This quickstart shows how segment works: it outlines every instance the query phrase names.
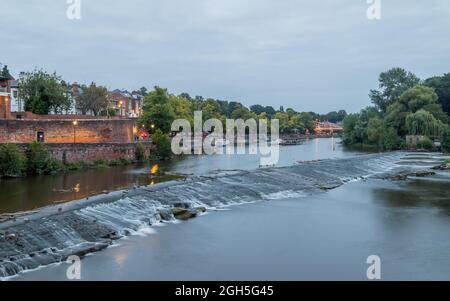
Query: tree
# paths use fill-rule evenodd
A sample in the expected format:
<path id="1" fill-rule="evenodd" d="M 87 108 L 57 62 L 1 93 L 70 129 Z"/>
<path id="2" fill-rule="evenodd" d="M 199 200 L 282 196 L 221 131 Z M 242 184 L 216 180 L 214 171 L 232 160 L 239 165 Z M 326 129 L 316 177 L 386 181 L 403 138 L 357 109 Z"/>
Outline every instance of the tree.
<path id="1" fill-rule="evenodd" d="M 299 115 L 300 121 L 301 121 L 303 125 L 305 130 L 307 129 L 310 133 L 313 133 L 315 129 L 316 125 L 313 117 L 310 113 L 306 112 L 300 112 Z"/>
<path id="2" fill-rule="evenodd" d="M 88 112 L 92 112 L 96 117 L 100 112 L 107 110 L 109 102 L 108 101 L 108 93 L 106 87 L 96 86 L 94 82 L 88 87 L 85 86 L 81 87 L 81 94 L 77 98 L 76 106 L 85 116 Z"/>
<path id="3" fill-rule="evenodd" d="M 383 131 L 384 123 L 383 125 L 383 121 L 380 117 L 377 117 L 370 119 L 368 123 L 367 133 L 368 137 L 368 141 L 371 143 L 381 147 L 382 145 L 382 141 L 381 139 Z"/>
<path id="4" fill-rule="evenodd" d="M 399 99 L 400 104 L 404 105 L 408 112 L 414 113 L 420 110 L 424 110 L 430 112 L 435 118 L 440 120 L 445 123 L 447 123 L 448 119 L 447 115 L 443 112 L 442 107 L 437 103 L 438 97 L 433 88 L 425 87 L 427 86 L 418 85 L 414 87 L 409 89 L 403 93 Z"/>
<path id="5" fill-rule="evenodd" d="M 416 75 L 401 68 L 394 68 L 380 74 L 379 79 L 379 90 L 371 90 L 369 96 L 371 100 L 377 107 L 381 112 L 386 112 L 388 106 L 392 104 L 407 90 L 420 83 L 420 79 Z"/>
<path id="6" fill-rule="evenodd" d="M 344 131 L 343 136 L 343 142 L 348 145 L 356 144 L 362 142 L 356 134 L 356 128 L 360 115 L 361 114 L 350 114 L 346 116 L 346 117 L 343 121 L 343 127 Z"/>
<path id="7" fill-rule="evenodd" d="M 237 119 L 247 120 L 250 119 L 256 119 L 257 115 L 256 114 L 249 111 L 246 107 L 241 105 L 241 106 L 236 107 L 234 111 L 232 112 L 231 117 L 231 118 L 236 120 Z"/>
<path id="8" fill-rule="evenodd" d="M 409 135 L 422 135 L 427 136 L 431 138 L 440 138 L 446 129 L 446 126 L 442 122 L 438 120 L 430 113 L 424 110 L 420 110 L 416 112 L 408 115 L 406 119 L 406 125 Z"/>
<path id="9" fill-rule="evenodd" d="M 7 177 L 20 177 L 24 175 L 26 170 L 26 158 L 20 150 L 18 146 L 14 144 L 4 144 L 0 146 L 0 176 Z"/>
<path id="10" fill-rule="evenodd" d="M 27 159 L 28 170 L 29 174 L 42 174 L 48 172 L 48 168 L 49 164 L 52 160 L 51 156 L 45 145 L 39 142 L 34 142 L 30 144 L 26 153 Z"/>
<path id="11" fill-rule="evenodd" d="M 278 112 L 274 115 L 273 119 L 278 119 L 279 121 L 279 128 L 281 133 L 288 133 L 290 132 L 292 128 L 291 129 L 290 119 L 288 114 L 283 112 Z"/>
<path id="12" fill-rule="evenodd" d="M 265 107 L 261 105 L 253 105 L 251 106 L 250 107 L 250 111 L 258 115 L 260 115 L 260 114 L 265 112 Z"/>
<path id="13" fill-rule="evenodd" d="M 191 96 L 189 94 L 185 92 L 182 93 L 178 96 L 186 99 L 190 101 L 192 100 Z"/>
<path id="14" fill-rule="evenodd" d="M 444 111 L 449 115 L 450 115 L 450 73 L 448 73 L 441 76 L 433 77 L 426 80 L 425 80 L 424 84 L 429 87 L 434 88 L 435 91 L 438 96 L 438 100 L 440 104 L 441 104 Z"/>
<path id="15" fill-rule="evenodd" d="M 11 80 L 15 78 L 11 75 L 7 65 L 4 65 L 1 70 L 0 75 L 3 77 Z M 0 65 L 1 67 L 1 63 Z"/>
<path id="16" fill-rule="evenodd" d="M 159 129 L 158 128 L 152 136 L 152 142 L 154 145 L 154 156 L 158 159 L 166 159 L 170 158 L 172 154 L 171 147 L 171 143 L 170 138 Z"/>
<path id="17" fill-rule="evenodd" d="M 48 114 L 52 112 L 56 114 L 69 110 L 71 106 L 71 102 L 69 98 L 67 87 L 63 83 L 60 77 L 55 74 L 48 74 L 47 72 L 40 70 L 36 70 L 29 73 L 22 73 L 20 79 L 19 92 L 24 101 L 25 106 L 24 107 L 26 111 L 30 111 L 36 114 Z"/>
<path id="18" fill-rule="evenodd" d="M 144 96 L 144 97 L 148 95 L 148 89 L 146 87 L 142 87 L 139 89 L 139 93 L 143 96 Z"/>
<path id="19" fill-rule="evenodd" d="M 183 119 L 188 120 L 192 125 L 193 123 L 193 107 L 192 102 L 185 98 L 180 96 L 170 96 L 169 99 L 170 104 L 174 111 L 175 117 L 175 119 Z"/>
<path id="20" fill-rule="evenodd" d="M 168 94 L 167 90 L 159 87 L 155 85 L 154 91 L 150 92 L 144 99 L 143 109 L 143 113 L 139 121 L 142 124 L 147 128 L 149 128 L 153 125 L 164 133 L 169 133 L 171 130 L 171 124 L 175 118 L 175 114 L 173 108 L 170 103 Z"/>

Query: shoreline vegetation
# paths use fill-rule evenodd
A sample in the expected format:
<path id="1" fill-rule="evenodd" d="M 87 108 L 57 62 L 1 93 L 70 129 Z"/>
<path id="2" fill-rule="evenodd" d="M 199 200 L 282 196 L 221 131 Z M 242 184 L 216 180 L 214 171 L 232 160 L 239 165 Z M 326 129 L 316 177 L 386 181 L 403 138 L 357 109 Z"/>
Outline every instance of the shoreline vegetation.
<path id="1" fill-rule="evenodd" d="M 59 173 L 83 170 L 94 168 L 105 168 L 113 166 L 123 166 L 135 163 L 150 162 L 159 159 L 156 157 L 146 157 L 145 153 L 145 149 L 143 145 L 139 143 L 136 144 L 135 155 L 134 159 L 121 158 L 114 160 L 95 160 L 91 162 L 84 161 L 70 162 L 64 162 L 54 158 L 43 143 L 37 142 L 33 142 L 27 146 L 26 150 L 22 151 L 16 144 L 7 143 L 0 146 L 0 178 L 18 178 L 35 175 L 51 175 Z"/>
<path id="2" fill-rule="evenodd" d="M 450 105 L 450 73 L 422 80 L 412 73 L 400 68 L 394 68 L 380 74 L 379 79 L 379 89 L 370 91 L 369 96 L 373 104 L 357 113 L 346 116 L 343 122 L 343 143 L 348 146 L 384 151 L 399 150 L 414 150 L 439 151 L 450 152 L 450 127 L 449 123 Z"/>

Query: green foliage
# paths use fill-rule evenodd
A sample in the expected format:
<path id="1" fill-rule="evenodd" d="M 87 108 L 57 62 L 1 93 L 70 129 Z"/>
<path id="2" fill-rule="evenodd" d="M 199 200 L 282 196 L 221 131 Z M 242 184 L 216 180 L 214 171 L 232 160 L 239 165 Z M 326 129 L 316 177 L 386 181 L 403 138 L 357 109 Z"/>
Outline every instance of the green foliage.
<path id="1" fill-rule="evenodd" d="M 11 75 L 11 74 L 9 70 L 7 65 L 4 65 L 1 69 L 0 73 L 0 77 L 1 76 L 3 77 L 11 80 L 15 78 Z M 1 67 L 1 63 L 0 66 Z"/>
<path id="2" fill-rule="evenodd" d="M 430 78 L 426 80 L 425 79 L 424 85 L 434 88 L 435 91 L 438 96 L 438 101 L 442 106 L 443 110 L 449 115 L 450 115 L 450 73 L 447 73 L 442 76 L 438 76 Z"/>
<path id="3" fill-rule="evenodd" d="M 384 124 L 382 119 L 378 117 L 377 117 L 370 119 L 368 123 L 367 133 L 368 137 L 368 141 L 372 144 L 380 146 L 382 146 L 382 135 L 384 128 Z"/>
<path id="4" fill-rule="evenodd" d="M 291 133 L 296 132 L 305 134 L 306 130 L 312 133 L 315 128 L 315 123 L 311 114 L 306 112 L 298 113 L 291 109 L 287 109 L 286 112 L 277 112 L 273 117 L 273 119 L 278 119 L 280 126 L 280 133 Z"/>
<path id="5" fill-rule="evenodd" d="M 409 135 L 422 135 L 430 137 L 435 139 L 441 137 L 446 127 L 442 122 L 438 120 L 430 113 L 424 110 L 420 110 L 408 115 L 406 119 L 406 127 Z"/>
<path id="6" fill-rule="evenodd" d="M 92 112 L 96 117 L 99 113 L 104 112 L 108 109 L 108 93 L 105 87 L 96 86 L 94 82 L 88 87 L 85 86 L 81 87 L 81 94 L 77 98 L 77 107 L 85 116 L 88 112 Z"/>
<path id="7" fill-rule="evenodd" d="M 109 166 L 108 162 L 105 160 L 101 159 L 97 159 L 92 162 L 92 167 L 95 168 L 105 168 Z"/>
<path id="8" fill-rule="evenodd" d="M 444 131 L 442 135 L 442 139 L 441 141 L 443 150 L 450 152 L 450 126 L 448 125 Z"/>
<path id="9" fill-rule="evenodd" d="M 24 154 L 20 150 L 17 145 L 11 144 L 4 144 L 0 146 L 0 176 L 5 177 L 20 177 L 24 175 L 26 171 L 26 158 Z"/>
<path id="10" fill-rule="evenodd" d="M 46 172 L 50 174 L 55 174 L 67 170 L 66 166 L 60 161 L 54 158 L 51 158 L 47 163 L 47 168 Z"/>
<path id="11" fill-rule="evenodd" d="M 64 164 L 65 169 L 71 171 L 83 170 L 88 168 L 89 166 L 89 164 L 84 161 L 80 161 L 76 162 L 68 162 Z"/>
<path id="12" fill-rule="evenodd" d="M 388 106 L 392 104 L 399 99 L 399 98 L 404 92 L 418 84 L 419 84 L 420 80 L 416 75 L 401 68 L 393 68 L 389 70 L 380 74 L 379 79 L 379 90 L 371 90 L 369 95 L 371 100 L 378 109 L 382 112 L 386 112 Z"/>
<path id="13" fill-rule="evenodd" d="M 344 144 L 349 145 L 353 145 L 362 142 L 357 135 L 357 129 L 356 131 L 357 124 L 359 120 L 359 114 L 348 114 L 343 121 L 343 127 L 344 131 L 343 136 L 343 140 Z"/>
<path id="14" fill-rule="evenodd" d="M 146 128 L 150 129 L 151 125 L 155 125 L 157 129 L 159 129 L 165 133 L 169 133 L 171 130 L 171 125 L 173 121 L 176 117 L 174 110 L 169 100 L 169 96 L 166 89 L 161 88 L 156 86 L 154 90 L 147 95 L 144 99 L 143 112 L 142 116 L 140 118 L 139 123 L 145 125 Z"/>
<path id="15" fill-rule="evenodd" d="M 172 155 L 171 145 L 171 141 L 169 137 L 160 130 L 158 128 L 152 136 L 152 141 L 154 145 L 153 153 L 152 155 L 157 158 L 160 159 L 167 159 L 171 157 Z"/>
<path id="16" fill-rule="evenodd" d="M 68 95 L 68 88 L 58 75 L 54 74 L 49 74 L 41 70 L 34 70 L 36 71 L 22 74 L 20 78 L 19 92 L 25 104 L 25 110 L 30 111 L 36 114 L 62 113 L 70 109 L 71 105 L 71 102 Z"/>
<path id="17" fill-rule="evenodd" d="M 32 142 L 29 146 L 26 152 L 27 160 L 27 168 L 29 174 L 43 174 L 52 171 L 50 164 L 54 166 L 54 162 L 53 162 L 50 154 L 45 145 L 39 142 Z"/>
<path id="18" fill-rule="evenodd" d="M 146 157 L 145 152 L 145 148 L 143 144 L 142 143 L 138 143 L 137 145 L 136 143 L 135 156 L 135 160 L 139 162 L 141 162 L 145 161 Z"/>
<path id="19" fill-rule="evenodd" d="M 397 131 L 393 128 L 391 127 L 387 127 L 389 128 L 384 128 L 380 136 L 381 136 L 381 149 L 388 150 L 388 151 L 393 150 L 404 148 L 406 143 L 404 139 L 401 139 L 398 135 Z"/>
<path id="20" fill-rule="evenodd" d="M 407 72 L 402 69 L 394 68 L 380 75 L 380 91 L 371 91 L 371 98 L 380 111 L 375 108 L 370 108 L 363 110 L 358 114 L 351 114 L 344 119 L 344 143 L 348 145 L 357 144 L 369 144 L 376 145 L 381 149 L 391 150 L 405 147 L 405 135 L 415 135 L 426 136 L 425 143 L 419 147 L 430 149 L 434 147 L 429 145 L 428 140 L 432 139 L 441 140 L 443 149 L 447 148 L 448 134 L 448 116 L 443 110 L 438 101 L 439 98 L 434 89 L 423 85 L 418 85 L 419 79 L 412 74 Z M 434 80 L 430 79 L 428 85 L 432 84 Z"/>
<path id="21" fill-rule="evenodd" d="M 427 137 L 426 137 L 422 139 L 417 143 L 417 148 L 420 149 L 424 149 L 429 150 L 433 149 L 433 142 Z"/>

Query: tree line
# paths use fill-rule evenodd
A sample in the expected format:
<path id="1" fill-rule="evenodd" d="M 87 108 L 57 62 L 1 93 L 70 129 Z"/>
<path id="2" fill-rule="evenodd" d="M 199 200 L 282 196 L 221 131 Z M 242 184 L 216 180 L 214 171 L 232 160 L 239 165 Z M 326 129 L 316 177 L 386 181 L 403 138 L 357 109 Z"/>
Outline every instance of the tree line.
<path id="1" fill-rule="evenodd" d="M 257 120 L 262 119 L 278 119 L 281 133 L 300 133 L 313 132 L 315 127 L 315 120 L 328 120 L 332 122 L 341 122 L 348 114 L 343 110 L 322 115 L 312 112 L 298 112 L 291 108 L 285 109 L 281 106 L 277 111 L 271 106 L 253 105 L 248 108 L 240 102 L 221 100 L 199 96 L 192 97 L 187 93 L 182 93 L 178 95 L 170 94 L 167 89 L 156 86 L 153 91 L 147 92 L 144 99 L 143 113 L 139 120 L 140 124 L 145 128 L 150 129 L 152 125 L 159 129 L 164 133 L 170 133 L 172 121 L 176 119 L 186 119 L 193 125 L 194 111 L 202 111 L 203 121 L 214 118 L 219 120 L 223 123 L 228 119 L 242 119 L 244 120 L 253 119 Z"/>
<path id="2" fill-rule="evenodd" d="M 348 115 L 343 122 L 344 131 L 343 138 L 344 143 L 348 145 L 368 145 L 383 150 L 392 150 L 410 147 L 406 143 L 405 137 L 410 134 L 424 137 L 419 143 L 418 147 L 430 149 L 434 148 L 434 141 L 440 141 L 443 149 L 450 150 L 450 128 L 449 124 L 450 104 L 450 73 L 422 80 L 414 74 L 401 68 L 393 68 L 385 72 L 382 72 L 379 77 L 379 88 L 370 91 L 369 96 L 373 105 L 366 108 L 355 114 Z"/>

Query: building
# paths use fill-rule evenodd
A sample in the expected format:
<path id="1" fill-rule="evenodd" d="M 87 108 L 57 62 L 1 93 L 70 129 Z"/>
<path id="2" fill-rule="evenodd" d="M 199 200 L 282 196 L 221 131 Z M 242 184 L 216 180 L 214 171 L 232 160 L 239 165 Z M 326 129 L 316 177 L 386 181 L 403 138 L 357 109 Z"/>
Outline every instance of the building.
<path id="1" fill-rule="evenodd" d="M 131 93 L 125 90 L 123 91 L 116 89 L 108 94 L 109 99 L 111 107 L 116 111 L 116 115 L 118 116 L 132 118 L 136 118 L 140 116 L 142 112 L 142 109 L 144 97 L 139 92 L 135 91 L 131 92 Z"/>
<path id="2" fill-rule="evenodd" d="M 330 135 L 337 133 L 341 133 L 343 130 L 342 126 L 337 124 L 326 121 L 325 122 L 321 122 L 317 121 L 316 123 L 315 132 L 316 135 Z"/>
<path id="3" fill-rule="evenodd" d="M 11 80 L 8 78 L 1 76 L 0 77 L 0 118 L 3 119 L 7 119 L 11 117 L 11 86 Z"/>

